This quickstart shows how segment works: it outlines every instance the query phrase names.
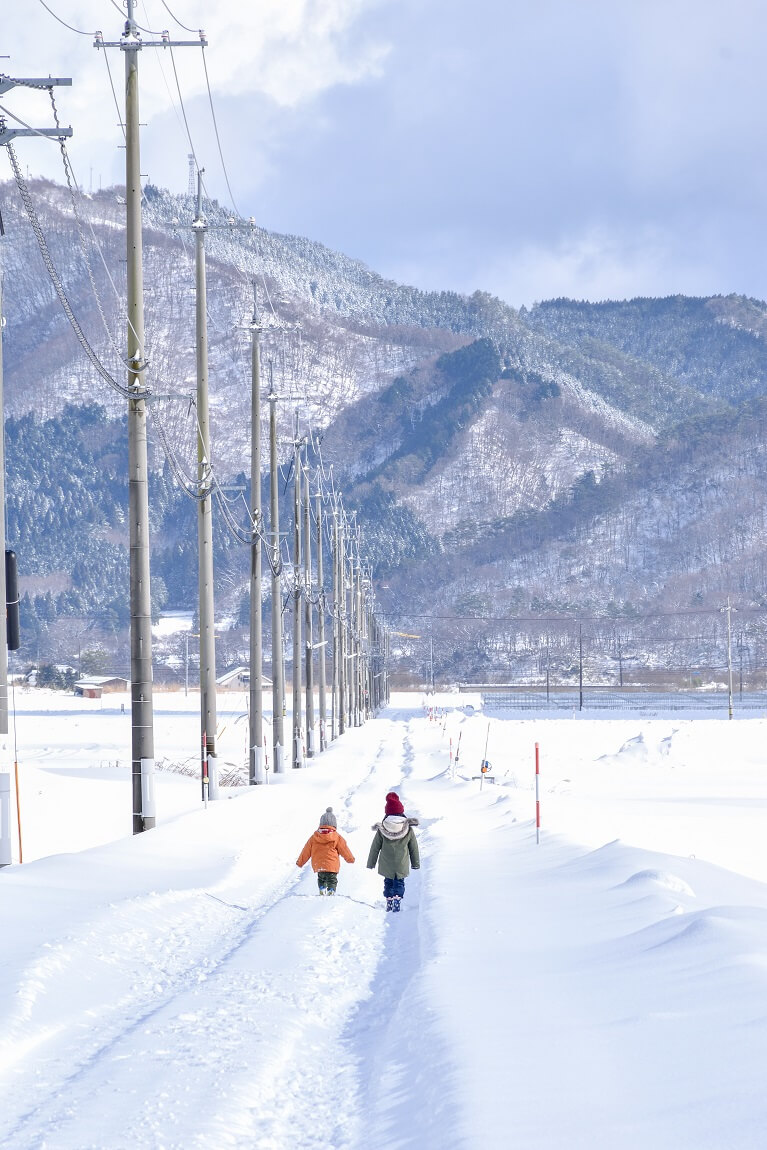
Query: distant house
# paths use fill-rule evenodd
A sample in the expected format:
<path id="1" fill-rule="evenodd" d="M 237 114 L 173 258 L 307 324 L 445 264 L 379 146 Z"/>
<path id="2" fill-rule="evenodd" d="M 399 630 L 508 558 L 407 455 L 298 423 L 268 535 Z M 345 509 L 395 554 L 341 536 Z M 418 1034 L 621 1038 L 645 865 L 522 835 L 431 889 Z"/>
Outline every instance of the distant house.
<path id="1" fill-rule="evenodd" d="M 74 685 L 74 695 L 86 698 L 101 698 L 103 692 L 123 692 L 129 689 L 130 681 L 124 677 L 116 676 L 91 676 L 78 679 Z"/>
<path id="2" fill-rule="evenodd" d="M 218 677 L 216 680 L 217 685 L 222 688 L 232 687 L 236 688 L 250 685 L 250 672 L 248 668 L 240 666 L 234 668 Z M 265 689 L 272 686 L 271 680 L 263 676 L 262 684 Z"/>

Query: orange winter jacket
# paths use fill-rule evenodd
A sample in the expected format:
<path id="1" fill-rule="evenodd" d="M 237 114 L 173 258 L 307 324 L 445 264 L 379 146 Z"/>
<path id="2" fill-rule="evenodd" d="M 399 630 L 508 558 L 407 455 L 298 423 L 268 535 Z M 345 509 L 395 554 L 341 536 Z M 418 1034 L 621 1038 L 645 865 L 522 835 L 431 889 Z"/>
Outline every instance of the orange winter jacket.
<path id="1" fill-rule="evenodd" d="M 344 858 L 348 863 L 354 863 L 355 859 L 351 853 L 344 838 L 333 827 L 320 827 L 308 840 L 296 861 L 296 865 L 301 867 L 311 859 L 312 868 L 315 872 L 322 871 L 337 873 L 340 869 L 340 857 Z"/>

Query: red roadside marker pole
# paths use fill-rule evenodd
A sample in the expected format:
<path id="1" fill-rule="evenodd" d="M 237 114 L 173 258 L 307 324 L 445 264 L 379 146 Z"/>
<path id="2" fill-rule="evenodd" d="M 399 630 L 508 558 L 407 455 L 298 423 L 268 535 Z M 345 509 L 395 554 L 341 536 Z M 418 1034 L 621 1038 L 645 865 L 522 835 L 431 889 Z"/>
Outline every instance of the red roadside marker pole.
<path id="1" fill-rule="evenodd" d="M 202 732 L 202 796 L 205 808 L 206 810 L 208 805 L 209 791 L 208 750 L 206 732 Z"/>

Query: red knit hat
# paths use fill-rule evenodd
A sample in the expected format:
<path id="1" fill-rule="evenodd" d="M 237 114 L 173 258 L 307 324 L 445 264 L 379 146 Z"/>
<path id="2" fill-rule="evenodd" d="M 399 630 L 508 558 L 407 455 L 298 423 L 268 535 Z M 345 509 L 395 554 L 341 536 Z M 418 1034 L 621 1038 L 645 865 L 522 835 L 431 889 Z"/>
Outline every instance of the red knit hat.
<path id="1" fill-rule="evenodd" d="M 392 791 L 386 794 L 385 815 L 404 815 L 404 807 L 397 793 Z"/>

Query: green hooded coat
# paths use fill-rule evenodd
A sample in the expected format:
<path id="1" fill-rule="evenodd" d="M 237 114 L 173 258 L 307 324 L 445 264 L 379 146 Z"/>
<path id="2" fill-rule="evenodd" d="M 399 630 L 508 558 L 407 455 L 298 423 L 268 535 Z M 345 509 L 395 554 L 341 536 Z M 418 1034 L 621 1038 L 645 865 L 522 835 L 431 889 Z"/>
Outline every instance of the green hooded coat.
<path id="1" fill-rule="evenodd" d="M 418 819 L 400 815 L 388 815 L 379 823 L 372 826 L 375 833 L 368 857 L 367 868 L 372 869 L 378 864 L 378 874 L 391 879 L 408 877 L 412 863 L 412 869 L 419 869 L 420 863 L 419 848 L 413 827 L 418 825 Z"/>

